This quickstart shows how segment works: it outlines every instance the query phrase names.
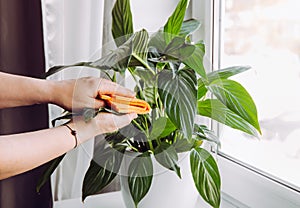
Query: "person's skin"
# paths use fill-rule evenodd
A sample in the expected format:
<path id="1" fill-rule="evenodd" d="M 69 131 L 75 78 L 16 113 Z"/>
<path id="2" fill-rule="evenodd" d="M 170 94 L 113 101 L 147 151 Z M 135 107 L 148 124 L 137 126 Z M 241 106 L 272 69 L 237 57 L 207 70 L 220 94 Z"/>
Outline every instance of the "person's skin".
<path id="1" fill-rule="evenodd" d="M 115 94 L 130 97 L 136 96 L 133 92 L 117 84 L 107 80 L 98 78 L 83 78 L 76 80 L 54 81 L 37 79 L 26 77 L 8 74 L 0 72 L 0 108 L 6 108 L 44 103 L 51 103 L 73 111 L 79 110 L 85 107 L 96 108 L 103 107 L 104 102 L 96 98 L 101 94 Z M 61 126 L 32 132 L 17 134 L 0 136 L 0 180 L 25 172 L 41 165 L 65 153 L 73 148 L 75 144 L 75 139 L 66 126 Z M 137 115 L 133 113 L 119 116 L 108 113 L 99 113 L 95 118 L 86 123 L 79 117 L 74 118 L 68 125 L 77 132 L 78 145 L 97 135 L 105 133 L 112 132 L 129 124 Z"/>

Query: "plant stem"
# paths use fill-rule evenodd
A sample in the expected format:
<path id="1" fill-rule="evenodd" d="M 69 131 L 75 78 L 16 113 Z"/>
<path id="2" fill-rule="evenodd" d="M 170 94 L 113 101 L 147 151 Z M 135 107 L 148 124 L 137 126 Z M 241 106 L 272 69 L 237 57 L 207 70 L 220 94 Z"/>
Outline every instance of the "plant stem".
<path id="1" fill-rule="evenodd" d="M 133 150 L 137 152 L 139 152 L 139 150 L 132 145 L 127 141 L 128 146 Z"/>
<path id="2" fill-rule="evenodd" d="M 113 76 L 112 80 L 113 78 L 113 82 L 116 82 L 117 81 L 116 76 L 116 72 L 114 70 Z"/>
<path id="3" fill-rule="evenodd" d="M 136 120 L 132 120 L 132 121 L 139 129 L 140 130 L 146 135 L 146 132 L 145 131 L 141 126 Z"/>
<path id="4" fill-rule="evenodd" d="M 151 137 L 150 139 L 148 124 L 147 119 L 148 118 L 144 117 L 145 124 L 146 126 L 146 130 L 147 134 L 146 135 L 149 145 L 150 150 L 154 153 L 154 149 L 152 141 Z"/>
<path id="5" fill-rule="evenodd" d="M 154 75 L 155 75 L 155 73 L 151 67 L 142 59 L 137 55 L 133 53 L 132 56 L 135 58 L 142 64 Z"/>
<path id="6" fill-rule="evenodd" d="M 137 87 L 139 88 L 139 92 L 142 97 L 141 98 L 145 100 L 145 95 L 143 94 L 143 90 L 138 80 L 134 74 L 134 73 L 130 67 L 128 69 L 131 75 L 136 83 Z"/>

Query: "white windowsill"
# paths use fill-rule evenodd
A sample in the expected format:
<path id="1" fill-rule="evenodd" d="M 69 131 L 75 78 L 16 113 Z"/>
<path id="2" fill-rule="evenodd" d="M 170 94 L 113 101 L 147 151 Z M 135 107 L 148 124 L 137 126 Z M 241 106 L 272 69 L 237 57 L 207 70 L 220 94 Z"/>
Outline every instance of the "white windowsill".
<path id="1" fill-rule="evenodd" d="M 120 191 L 116 192 L 114 192 L 103 194 L 92 196 L 88 198 L 87 199 L 85 203 L 83 204 L 79 198 L 75 199 L 66 200 L 60 201 L 55 201 L 53 207 L 54 208 L 93 208 L 97 207 L 110 208 L 125 208 L 123 201 L 122 195 Z M 231 198 L 230 196 L 223 194 L 222 197 L 221 207 L 224 208 L 246 208 L 246 206 L 244 206 L 240 203 Z M 199 196 L 197 203 L 198 204 L 194 207 L 210 208 L 210 206 L 202 201 L 202 200 Z M 163 207 L 166 208 L 168 207 Z"/>

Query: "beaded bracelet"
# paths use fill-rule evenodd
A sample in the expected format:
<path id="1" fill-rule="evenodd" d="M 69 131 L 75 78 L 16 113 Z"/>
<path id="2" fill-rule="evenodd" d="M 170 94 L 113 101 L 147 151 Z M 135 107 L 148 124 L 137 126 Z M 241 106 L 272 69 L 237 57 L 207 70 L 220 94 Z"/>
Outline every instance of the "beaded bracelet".
<path id="1" fill-rule="evenodd" d="M 76 148 L 78 145 L 77 132 L 70 127 L 69 125 L 65 124 L 63 125 L 66 126 L 71 132 L 70 131 L 71 135 L 73 135 L 75 139 L 75 144 L 74 148 Z"/>

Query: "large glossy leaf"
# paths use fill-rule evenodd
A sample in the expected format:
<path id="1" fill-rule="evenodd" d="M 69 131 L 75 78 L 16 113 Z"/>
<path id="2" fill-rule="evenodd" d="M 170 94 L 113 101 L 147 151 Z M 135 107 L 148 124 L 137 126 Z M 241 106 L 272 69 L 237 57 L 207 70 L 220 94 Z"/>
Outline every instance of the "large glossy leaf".
<path id="1" fill-rule="evenodd" d="M 160 73 L 158 77 L 159 94 L 166 112 L 169 118 L 176 127 L 182 130 L 185 137 L 187 138 L 191 138 L 194 126 L 194 120 L 196 113 L 196 105 L 197 91 L 196 86 L 197 84 L 196 75 L 193 70 L 186 69 L 188 70 L 180 70 L 173 74 L 170 70 L 165 70 Z"/>
<path id="2" fill-rule="evenodd" d="M 135 75 L 136 75 L 142 80 L 147 83 L 151 84 L 151 85 L 153 84 L 155 80 L 154 78 L 155 78 L 153 74 L 149 71 L 143 68 L 138 68 L 133 72 L 134 74 Z"/>
<path id="3" fill-rule="evenodd" d="M 128 40 L 122 45 L 105 56 L 91 63 L 90 66 L 102 70 L 107 70 L 112 69 L 119 72 L 124 71 L 124 70 L 128 65 L 130 61 L 132 53 L 133 48 L 132 47 L 133 37 Z"/>
<path id="4" fill-rule="evenodd" d="M 133 74 L 139 77 L 140 78 L 139 82 L 140 86 L 140 88 L 136 88 L 137 94 L 140 98 L 144 100 L 152 106 L 156 104 L 157 91 L 155 85 L 156 81 L 155 77 L 152 72 L 146 69 L 136 68 Z"/>
<path id="5" fill-rule="evenodd" d="M 176 151 L 178 153 L 186 152 L 191 150 L 194 146 L 195 140 L 191 140 L 190 138 L 190 140 L 182 138 L 181 139 L 177 138 L 174 144 L 173 144 Z"/>
<path id="6" fill-rule="evenodd" d="M 161 53 L 164 51 L 167 45 L 167 44 L 164 38 L 164 33 L 161 31 L 159 31 L 151 35 L 149 43 L 149 46 L 157 49 L 158 52 Z"/>
<path id="7" fill-rule="evenodd" d="M 197 147 L 191 151 L 190 156 L 190 160 L 191 170 L 195 185 L 199 193 L 205 201 L 209 203 L 212 207 L 217 208 L 220 206 L 220 195 L 221 181 L 219 171 L 216 163 L 214 159 L 209 152 L 204 149 Z"/>
<path id="8" fill-rule="evenodd" d="M 241 117 L 226 107 L 223 103 L 216 99 L 209 99 L 202 101 L 198 101 L 198 112 L 200 115 L 208 117 L 235 129 L 237 129 L 254 136 L 258 138 L 258 134 L 254 127 L 252 126 L 246 121 Z"/>
<path id="9" fill-rule="evenodd" d="M 43 173 L 39 179 L 39 180 L 36 187 L 36 191 L 39 192 L 40 192 L 40 189 L 44 186 L 47 181 L 49 181 L 52 174 L 56 169 L 60 163 L 63 159 L 65 155 L 65 154 L 61 156 L 56 158 L 49 162 L 49 167 L 47 167 L 47 168 Z"/>
<path id="10" fill-rule="evenodd" d="M 168 144 L 168 143 L 163 142 L 155 149 L 154 154 L 155 158 L 158 162 L 159 163 L 166 168 L 167 168 L 174 171 L 178 176 L 180 178 L 181 178 L 180 167 L 177 165 L 178 161 L 178 156 L 176 150 L 173 145 Z"/>
<path id="11" fill-rule="evenodd" d="M 176 130 L 176 126 L 166 117 L 159 117 L 158 119 L 153 122 L 152 127 L 149 138 L 152 140 L 166 137 L 167 136 L 172 132 Z"/>
<path id="12" fill-rule="evenodd" d="M 257 116 L 257 110 L 254 102 L 249 94 L 243 86 L 237 82 L 232 80 L 226 79 L 218 79 L 209 84 L 208 88 L 225 106 L 248 122 L 250 124 L 253 126 L 260 132 L 260 128 Z"/>
<path id="13" fill-rule="evenodd" d="M 145 153 L 137 157 L 130 163 L 128 171 L 128 182 L 130 193 L 134 202 L 137 208 L 138 203 L 143 199 L 148 192 L 150 188 L 152 182 L 153 174 L 153 166 L 152 161 L 149 154 Z"/>
<path id="14" fill-rule="evenodd" d="M 192 55 L 195 50 L 195 46 L 187 43 L 185 43 L 185 39 L 181 37 L 174 37 L 172 41 L 168 45 L 165 49 L 163 53 L 167 58 L 174 59 L 182 61 L 186 60 L 186 59 Z"/>
<path id="15" fill-rule="evenodd" d="M 47 70 L 48 71 L 44 74 L 44 78 L 45 78 L 61 71 L 67 68 L 76 67 L 81 67 L 79 66 L 86 67 L 92 67 L 89 65 L 93 62 L 80 62 L 78 63 L 77 63 L 69 65 L 62 65 L 54 66 Z"/>
<path id="16" fill-rule="evenodd" d="M 192 55 L 188 58 L 183 61 L 185 65 L 189 66 L 191 68 L 197 72 L 202 78 L 206 79 L 206 72 L 203 63 L 203 58 L 205 54 L 205 47 L 203 43 L 201 42 L 196 44 L 195 45 L 195 49 Z"/>
<path id="17" fill-rule="evenodd" d="M 112 13 L 112 34 L 116 43 L 117 46 L 119 46 L 126 42 L 133 33 L 133 29 L 132 16 L 130 5 L 130 0 L 117 0 L 113 8 Z"/>
<path id="18" fill-rule="evenodd" d="M 198 100 L 204 97 L 206 94 L 208 90 L 205 84 L 202 80 L 203 79 L 198 79 L 198 85 L 197 96 L 197 100 Z"/>
<path id="19" fill-rule="evenodd" d="M 189 19 L 189 20 L 184 21 L 182 24 L 179 34 L 179 36 L 183 37 L 187 37 L 186 36 L 191 34 L 195 31 L 200 27 L 200 24 L 198 20 L 193 19 Z"/>
<path id="20" fill-rule="evenodd" d="M 147 31 L 143 29 L 144 30 L 139 31 L 134 34 L 133 41 L 133 51 L 132 56 L 144 66 L 148 68 L 147 60 L 148 46 L 149 36 Z"/>
<path id="21" fill-rule="evenodd" d="M 120 168 L 121 163 L 124 155 L 125 147 L 120 147 L 116 149 L 110 148 L 112 147 L 108 147 L 101 151 L 97 151 L 94 156 L 90 163 L 88 170 L 85 175 L 83 183 L 82 196 L 82 201 L 84 201 L 86 197 L 95 194 L 100 191 L 112 181 L 116 176 Z"/>
<path id="22" fill-rule="evenodd" d="M 226 79 L 237 74 L 241 73 L 250 69 L 250 67 L 248 66 L 232 66 L 234 67 L 230 67 L 223 69 L 219 70 L 208 73 L 207 76 L 208 80 L 211 82 L 218 79 Z"/>
<path id="23" fill-rule="evenodd" d="M 127 66 L 128 66 L 133 55 L 138 59 L 141 59 L 141 62 L 144 64 L 145 57 L 147 53 L 148 37 L 148 33 L 144 30 L 136 33 L 128 39 L 125 43 L 121 45 L 117 48 L 106 55 L 95 61 L 91 62 L 80 62 L 75 64 L 69 65 L 65 65 L 55 66 L 51 68 L 45 73 L 45 77 L 47 77 L 58 72 L 63 70 L 67 68 L 78 67 L 83 66 L 81 67 L 86 67 L 95 68 L 101 70 L 113 70 L 119 72 L 123 72 Z"/>
<path id="24" fill-rule="evenodd" d="M 168 19 L 168 20 L 164 26 L 164 37 L 167 44 L 171 42 L 172 38 L 177 35 L 178 35 L 181 29 L 185 14 L 187 6 L 188 6 L 189 0 L 180 0 L 176 8 L 172 14 Z"/>

